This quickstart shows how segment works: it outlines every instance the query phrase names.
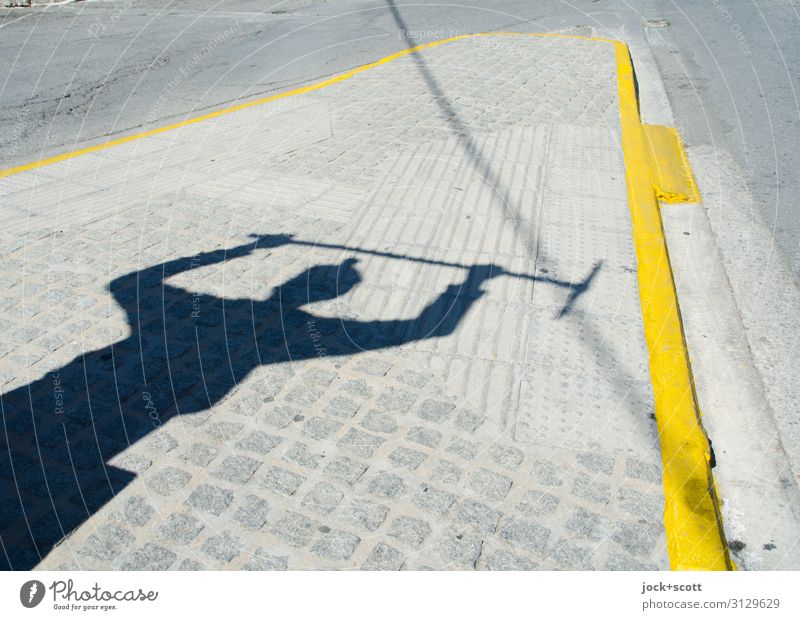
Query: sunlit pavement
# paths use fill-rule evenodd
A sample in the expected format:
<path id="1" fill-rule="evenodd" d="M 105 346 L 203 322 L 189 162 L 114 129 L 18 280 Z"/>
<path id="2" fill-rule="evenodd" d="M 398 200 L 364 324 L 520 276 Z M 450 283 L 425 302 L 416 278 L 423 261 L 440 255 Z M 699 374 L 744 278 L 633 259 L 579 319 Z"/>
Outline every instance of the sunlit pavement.
<path id="1" fill-rule="evenodd" d="M 4 178 L 4 214 L 18 215 L 3 233 L 3 404 L 9 448 L 4 447 L 2 546 L 14 568 L 489 568 L 668 568 L 662 519 L 661 466 L 644 341 L 621 147 L 614 53 L 609 44 L 572 39 L 499 37 L 461 40 L 407 55 L 321 89 L 253 107 Z"/>

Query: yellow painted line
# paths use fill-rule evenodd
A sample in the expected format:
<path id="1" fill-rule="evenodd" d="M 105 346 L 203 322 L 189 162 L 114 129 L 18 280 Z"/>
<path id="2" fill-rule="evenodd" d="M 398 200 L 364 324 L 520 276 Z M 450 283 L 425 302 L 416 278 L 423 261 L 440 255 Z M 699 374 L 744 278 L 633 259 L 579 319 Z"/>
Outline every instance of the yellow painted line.
<path id="1" fill-rule="evenodd" d="M 540 34 L 508 32 L 460 35 L 407 49 L 326 80 L 300 88 L 232 106 L 204 115 L 2 171 L 1 178 L 162 133 L 284 98 L 319 90 L 407 55 L 466 38 L 490 36 L 521 36 L 554 37 L 595 41 L 614 45 L 616 55 L 623 149 L 629 205 L 632 217 L 634 244 L 636 249 L 641 306 L 655 400 L 655 410 L 660 439 L 664 474 L 665 510 L 664 521 L 672 569 L 707 570 L 735 569 L 726 545 L 710 463 L 709 443 L 702 427 L 669 259 L 653 182 L 652 162 L 645 130 L 640 120 L 633 70 L 627 46 L 621 42 L 603 38 L 552 33 Z"/>
<path id="2" fill-rule="evenodd" d="M 656 196 L 661 202 L 672 203 L 684 203 L 699 202 L 700 198 L 697 185 L 680 137 L 676 129 L 671 127 L 645 124 L 643 126 L 649 154 L 651 171 L 653 176 L 653 185 Z"/>
<path id="3" fill-rule="evenodd" d="M 710 464 L 710 446 L 702 425 L 666 242 L 655 192 L 645 129 L 641 123 L 636 95 L 633 69 L 627 46 L 616 42 L 616 50 L 623 150 L 629 206 L 632 218 L 634 243 L 637 257 L 640 300 L 655 402 L 655 412 L 661 446 L 665 500 L 664 521 L 671 565 L 674 570 L 731 570 L 735 568 L 730 558 L 723 530 L 718 500 Z"/>
<path id="4" fill-rule="evenodd" d="M 316 91 L 337 83 L 342 82 L 358 74 L 408 55 L 444 44 L 468 38 L 488 36 L 528 36 L 570 38 L 589 40 L 614 44 L 612 40 L 600 38 L 565 35 L 554 33 L 533 34 L 527 33 L 504 32 L 505 33 L 480 33 L 460 35 L 408 48 L 374 62 L 357 67 L 347 72 L 313 84 L 235 105 L 202 115 L 142 132 L 118 138 L 94 145 L 15 167 L 0 170 L 0 179 L 16 174 L 36 169 L 87 154 L 101 151 L 137 140 L 171 131 L 239 111 L 297 95 Z"/>
<path id="5" fill-rule="evenodd" d="M 319 90 L 331 85 L 344 81 L 360 73 L 387 63 L 398 58 L 426 49 L 475 35 L 461 35 L 452 38 L 440 40 L 406 49 L 381 59 L 375 62 L 360 66 L 347 72 L 313 84 L 235 105 L 202 115 L 142 132 L 114 139 L 98 144 L 0 171 L 0 178 L 39 168 L 87 154 L 102 151 L 117 146 L 148 137 L 160 134 L 243 110 L 286 98 Z"/>

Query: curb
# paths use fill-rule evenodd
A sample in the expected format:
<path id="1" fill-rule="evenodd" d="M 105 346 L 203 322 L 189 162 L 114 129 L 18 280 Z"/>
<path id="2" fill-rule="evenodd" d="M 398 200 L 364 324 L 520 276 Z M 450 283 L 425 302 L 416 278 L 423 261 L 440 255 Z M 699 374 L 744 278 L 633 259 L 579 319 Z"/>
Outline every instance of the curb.
<path id="1" fill-rule="evenodd" d="M 662 452 L 665 510 L 664 516 L 671 567 L 675 570 L 735 570 L 727 545 L 712 470 L 713 463 L 710 443 L 702 424 L 671 266 L 657 198 L 659 169 L 684 164 L 654 161 L 645 125 L 641 124 L 635 74 L 627 45 L 615 41 L 623 146 L 628 194 L 638 266 L 639 292 L 655 402 L 655 412 Z"/>

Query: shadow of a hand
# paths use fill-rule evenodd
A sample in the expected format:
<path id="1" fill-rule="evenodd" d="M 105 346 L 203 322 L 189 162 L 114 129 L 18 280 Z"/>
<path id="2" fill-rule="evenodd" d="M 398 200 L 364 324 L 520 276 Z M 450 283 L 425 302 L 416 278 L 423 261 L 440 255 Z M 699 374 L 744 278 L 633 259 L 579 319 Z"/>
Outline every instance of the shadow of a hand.
<path id="1" fill-rule="evenodd" d="M 505 272 L 502 267 L 492 264 L 479 264 L 470 266 L 468 273 L 467 281 L 478 284 L 484 281 L 504 274 Z"/>
<path id="2" fill-rule="evenodd" d="M 254 240 L 255 249 L 264 249 L 277 247 L 288 244 L 293 242 L 293 235 L 281 234 L 258 234 L 252 233 L 248 236 Z"/>

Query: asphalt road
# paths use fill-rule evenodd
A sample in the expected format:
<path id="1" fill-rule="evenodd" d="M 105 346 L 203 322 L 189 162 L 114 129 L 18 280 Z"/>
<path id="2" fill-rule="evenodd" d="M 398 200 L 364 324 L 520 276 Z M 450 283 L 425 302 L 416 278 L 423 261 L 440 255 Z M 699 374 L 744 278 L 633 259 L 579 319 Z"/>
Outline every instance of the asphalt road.
<path id="1" fill-rule="evenodd" d="M 800 6 L 792 0 L 744 1 L 713 0 L 708 2 L 658 2 L 661 14 L 670 24 L 668 28 L 651 31 L 650 37 L 683 139 L 690 145 L 708 144 L 733 154 L 774 238 L 796 280 L 800 282 L 800 159 L 797 147 L 800 142 L 800 70 Z"/>
<path id="2" fill-rule="evenodd" d="M 710 143 L 734 153 L 793 274 L 800 280 L 800 162 L 795 145 L 800 144 L 800 123 L 797 100 L 800 15 L 792 0 L 705 2 L 650 0 L 628 4 L 601 0 L 503 0 L 404 3 L 390 0 L 238 0 L 116 0 L 24 9 L 0 9 L 0 51 L 4 59 L 0 72 L 0 167 L 4 168 L 68 150 L 82 144 L 197 114 L 235 100 L 251 98 L 360 65 L 412 44 L 468 32 L 498 29 L 538 31 L 571 29 L 611 36 L 647 32 L 662 70 L 678 126 L 689 145 Z M 646 28 L 647 21 L 666 27 Z"/>

